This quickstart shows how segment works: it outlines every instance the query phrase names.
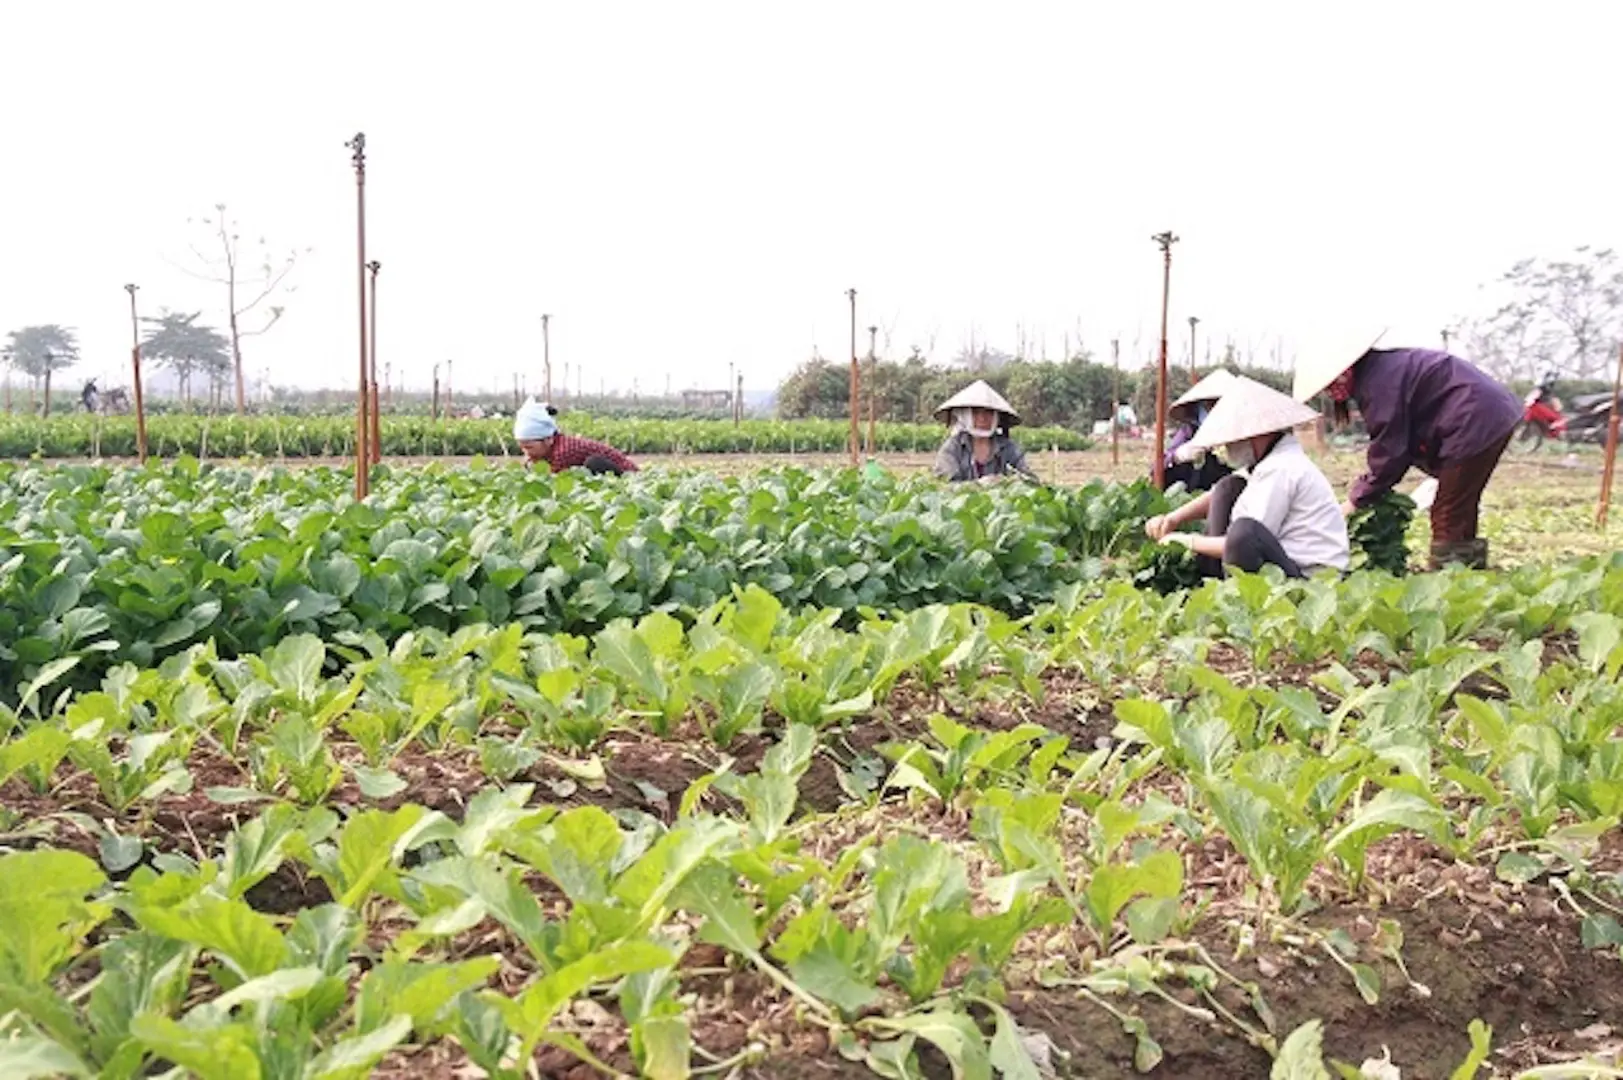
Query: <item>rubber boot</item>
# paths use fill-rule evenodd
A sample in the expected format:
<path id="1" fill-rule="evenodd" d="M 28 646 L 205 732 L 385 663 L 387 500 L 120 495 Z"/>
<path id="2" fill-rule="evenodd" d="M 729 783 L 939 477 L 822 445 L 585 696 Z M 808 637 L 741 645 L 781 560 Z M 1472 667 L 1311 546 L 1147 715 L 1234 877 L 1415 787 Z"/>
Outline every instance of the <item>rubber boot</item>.
<path id="1" fill-rule="evenodd" d="M 1476 551 L 1476 544 L 1484 543 L 1482 556 L 1485 560 L 1485 542 L 1479 541 L 1432 543 L 1428 571 L 1438 571 L 1451 564 L 1475 565 Z"/>
<path id="2" fill-rule="evenodd" d="M 1486 539 L 1479 538 L 1471 541 L 1471 561 L 1467 564 L 1472 568 L 1478 570 L 1487 570 L 1489 546 Z"/>

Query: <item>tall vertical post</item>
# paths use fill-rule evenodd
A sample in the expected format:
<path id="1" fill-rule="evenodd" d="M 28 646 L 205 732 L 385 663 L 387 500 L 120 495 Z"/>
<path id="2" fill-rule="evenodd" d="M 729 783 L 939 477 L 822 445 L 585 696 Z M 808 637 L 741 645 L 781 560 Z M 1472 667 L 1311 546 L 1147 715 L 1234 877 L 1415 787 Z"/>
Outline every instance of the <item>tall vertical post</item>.
<path id="1" fill-rule="evenodd" d="M 860 378 L 856 345 L 857 322 L 856 311 L 856 290 L 850 287 L 847 291 L 850 307 L 850 364 L 849 397 L 850 430 L 849 443 L 851 466 L 857 466 L 859 459 L 859 422 Z"/>
<path id="2" fill-rule="evenodd" d="M 1112 466 L 1120 464 L 1120 430 L 1119 415 L 1121 403 L 1120 388 L 1119 339 L 1112 339 L 1111 345 L 1112 353 L 1113 379 L 1112 402 L 1110 420 L 1112 444 Z"/>
<path id="3" fill-rule="evenodd" d="M 371 292 L 369 340 L 370 352 L 370 390 L 369 394 L 371 459 L 373 464 L 381 464 L 381 399 L 379 391 L 377 359 L 377 292 L 378 274 L 381 268 L 380 262 L 373 260 L 366 265 L 370 273 L 370 286 Z"/>
<path id="4" fill-rule="evenodd" d="M 358 501 L 366 498 L 369 493 L 368 371 L 367 274 L 365 219 L 365 135 L 359 132 L 346 145 L 352 152 L 352 164 L 355 172 L 357 196 L 357 255 L 359 298 L 359 381 L 358 385 L 355 496 Z"/>
<path id="5" fill-rule="evenodd" d="M 1196 327 L 1200 320 L 1196 316 L 1190 315 L 1188 319 L 1190 330 L 1190 360 L 1189 365 L 1191 386 L 1196 379 L 1197 374 L 1196 359 Z"/>
<path id="6" fill-rule="evenodd" d="M 541 318 L 543 334 L 544 390 L 544 400 L 551 404 L 552 401 L 552 372 L 550 358 L 550 336 L 549 332 L 550 314 L 543 314 Z"/>
<path id="7" fill-rule="evenodd" d="M 876 443 L 876 404 L 877 382 L 876 326 L 869 326 L 870 346 L 868 357 L 868 412 L 867 455 L 872 456 Z"/>
<path id="8" fill-rule="evenodd" d="M 742 402 L 743 384 L 744 377 L 740 368 L 737 375 L 734 399 L 734 419 L 735 427 L 741 423 L 743 408 Z"/>
<path id="9" fill-rule="evenodd" d="M 1606 525 L 1611 499 L 1620 428 L 1619 395 L 1623 388 L 1623 349 L 1620 349 L 1619 364 L 1614 383 L 1614 390 L 1609 409 L 1607 436 L 1600 502 L 1597 511 L 1597 526 L 1603 529 Z"/>
<path id="10" fill-rule="evenodd" d="M 438 421 L 440 413 L 440 386 L 439 369 L 440 365 L 437 363 L 433 365 L 432 376 L 431 420 Z"/>
<path id="11" fill-rule="evenodd" d="M 132 331 L 132 368 L 134 403 L 136 419 L 136 443 L 138 462 L 144 465 L 147 458 L 147 442 L 144 412 L 144 399 L 136 295 L 139 286 L 134 283 L 123 286 L 129 295 Z M 8 399 L 6 411 L 10 412 Z"/>
<path id="12" fill-rule="evenodd" d="M 45 363 L 43 381 L 43 410 L 41 415 L 48 420 L 51 412 L 51 389 L 54 355 L 47 350 L 44 355 Z"/>
<path id="13" fill-rule="evenodd" d="M 1160 330 L 1160 343 L 1156 401 L 1156 418 L 1153 475 L 1157 488 L 1164 487 L 1166 424 L 1168 401 L 1168 320 L 1170 285 L 1171 245 L 1179 240 L 1170 230 L 1156 235 L 1151 238 L 1160 248 L 1164 256 L 1163 299 Z"/>

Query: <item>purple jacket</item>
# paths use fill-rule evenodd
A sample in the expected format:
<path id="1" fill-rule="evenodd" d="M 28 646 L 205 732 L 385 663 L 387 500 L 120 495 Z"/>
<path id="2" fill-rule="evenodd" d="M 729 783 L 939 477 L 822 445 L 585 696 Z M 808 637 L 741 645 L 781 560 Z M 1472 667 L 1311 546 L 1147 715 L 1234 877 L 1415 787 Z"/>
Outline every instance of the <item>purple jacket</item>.
<path id="1" fill-rule="evenodd" d="M 1373 350 L 1355 366 L 1353 391 L 1371 440 L 1367 453 L 1367 472 L 1353 484 L 1349 497 L 1357 507 L 1366 505 L 1395 486 L 1412 465 L 1433 476 L 1444 466 L 1478 455 L 1509 435 L 1522 418 L 1522 405 L 1511 392 L 1470 363 L 1444 352 L 1425 349 Z"/>

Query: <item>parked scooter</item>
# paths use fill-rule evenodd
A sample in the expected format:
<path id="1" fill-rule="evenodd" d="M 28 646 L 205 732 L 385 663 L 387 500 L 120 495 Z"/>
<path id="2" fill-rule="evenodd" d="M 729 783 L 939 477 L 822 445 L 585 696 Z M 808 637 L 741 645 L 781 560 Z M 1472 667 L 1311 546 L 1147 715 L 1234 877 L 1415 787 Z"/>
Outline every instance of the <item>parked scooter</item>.
<path id="1" fill-rule="evenodd" d="M 1563 413 L 1561 401 L 1552 393 L 1553 378 L 1545 378 L 1524 398 L 1524 417 L 1517 434 L 1518 444 L 1524 449 L 1537 450 L 1547 438 L 1558 439 L 1571 443 L 1599 443 L 1604 439 L 1610 411 L 1612 395 L 1608 393 L 1580 395 L 1571 399 L 1572 414 Z"/>

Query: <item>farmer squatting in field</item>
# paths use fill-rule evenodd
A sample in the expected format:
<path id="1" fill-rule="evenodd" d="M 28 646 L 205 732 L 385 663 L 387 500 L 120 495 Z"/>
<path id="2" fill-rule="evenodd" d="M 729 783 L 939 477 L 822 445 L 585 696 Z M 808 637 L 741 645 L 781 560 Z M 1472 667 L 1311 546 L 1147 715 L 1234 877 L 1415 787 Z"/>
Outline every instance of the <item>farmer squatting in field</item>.
<path id="1" fill-rule="evenodd" d="M 1169 416 L 1178 425 L 1169 440 L 1164 461 L 1164 489 L 1181 482 L 1187 491 L 1196 492 L 1209 490 L 1233 471 L 1215 456 L 1190 445 L 1190 441 L 1222 395 L 1234 382 L 1235 376 L 1226 369 L 1217 368 L 1196 383 L 1169 408 Z"/>
<path id="2" fill-rule="evenodd" d="M 1027 464 L 1023 450 L 1006 432 L 1020 422 L 1019 417 L 1005 399 L 983 380 L 977 380 L 939 406 L 934 415 L 949 424 L 950 432 L 938 451 L 933 471 L 947 481 L 980 481 L 1019 474 L 1031 480 L 1038 479 Z"/>
<path id="3" fill-rule="evenodd" d="M 553 473 L 581 466 L 593 473 L 610 473 L 616 475 L 637 471 L 638 467 L 630 458 L 618 450 L 598 441 L 565 435 L 559 431 L 553 406 L 532 399 L 524 404 L 515 415 L 513 434 L 529 464 L 546 463 Z"/>
<path id="4" fill-rule="evenodd" d="M 1412 464 L 1439 481 L 1430 511 L 1432 528 L 1431 564 L 1434 569 L 1452 561 L 1486 569 L 1488 542 L 1477 535 L 1482 494 L 1522 416 L 1522 407 L 1511 392 L 1469 362 L 1442 351 L 1410 348 L 1377 348 L 1383 335 L 1355 337 L 1353 346 L 1316 354 L 1297 368 L 1293 395 L 1300 403 L 1327 391 L 1339 422 L 1346 421 L 1348 399 L 1356 400 L 1370 438 L 1366 472 L 1354 483 L 1342 511 L 1349 516 L 1397 486 Z"/>
<path id="5" fill-rule="evenodd" d="M 1228 566 L 1255 573 L 1265 564 L 1277 565 L 1288 577 L 1301 578 L 1323 568 L 1346 570 L 1350 556 L 1349 534 L 1330 482 L 1307 455 L 1291 429 L 1318 418 L 1317 412 L 1266 386 L 1237 376 L 1187 445 L 1199 450 L 1221 447 L 1229 464 L 1250 474 L 1225 476 L 1208 492 L 1176 510 L 1150 519 L 1145 526 L 1148 536 L 1162 543 L 1181 543 L 1194 551 L 1205 574 L 1218 577 Z M 1204 518 L 1205 536 L 1175 532 L 1180 525 Z"/>

